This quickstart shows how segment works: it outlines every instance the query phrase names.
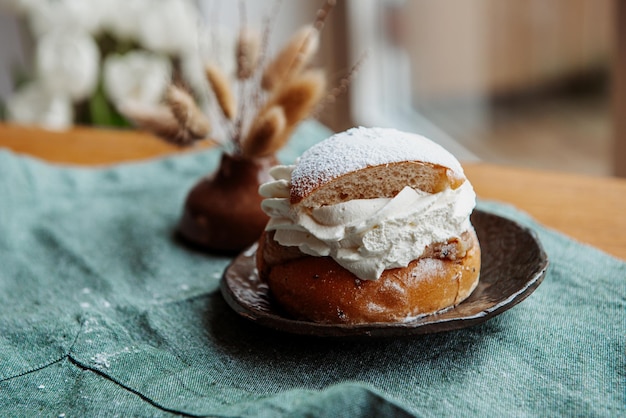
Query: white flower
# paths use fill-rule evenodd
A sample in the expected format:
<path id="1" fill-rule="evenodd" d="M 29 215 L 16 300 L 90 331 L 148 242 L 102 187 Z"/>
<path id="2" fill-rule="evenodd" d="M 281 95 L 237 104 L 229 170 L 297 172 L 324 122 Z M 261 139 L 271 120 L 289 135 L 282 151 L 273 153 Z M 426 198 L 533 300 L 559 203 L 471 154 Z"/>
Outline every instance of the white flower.
<path id="1" fill-rule="evenodd" d="M 99 52 L 95 41 L 87 34 L 78 32 L 54 31 L 40 38 L 36 50 L 36 65 L 38 77 L 50 91 L 56 95 L 66 95 L 77 101 L 88 97 L 94 90 L 97 84 L 99 67 Z"/>
<path id="2" fill-rule="evenodd" d="M 100 1 L 101 5 L 101 18 L 102 28 L 110 33 L 116 38 L 126 40 L 139 40 L 141 22 L 143 18 L 155 4 L 150 0 L 107 0 L 105 1 Z"/>
<path id="3" fill-rule="evenodd" d="M 170 81 L 172 68 L 170 61 L 165 57 L 145 51 L 130 51 L 124 55 L 111 55 L 105 59 L 103 69 L 103 79 L 105 92 L 111 101 L 118 106 L 122 106 L 125 102 L 130 101 L 146 104 L 155 104 L 161 99 Z"/>
<path id="4" fill-rule="evenodd" d="M 147 49 L 168 54 L 177 55 L 186 50 L 192 50 L 197 47 L 198 35 L 197 30 L 198 24 L 197 20 L 198 10 L 189 0 L 162 0 L 153 4 L 145 13 L 140 20 L 139 33 L 139 41 Z"/>
<path id="5" fill-rule="evenodd" d="M 71 101 L 68 97 L 52 95 L 41 83 L 34 82 L 24 86 L 13 95 L 7 102 L 8 119 L 19 124 L 38 125 L 48 129 L 59 130 L 66 129 L 72 125 L 73 117 L 73 111 Z"/>
<path id="6" fill-rule="evenodd" d="M 62 29 L 74 31 L 84 31 L 92 34 L 96 33 L 100 30 L 101 22 L 101 14 L 100 9 L 104 2 L 83 0 L 41 0 L 37 1 L 29 0 L 20 0 L 26 4 L 27 13 L 32 31 L 35 36 L 42 36 L 50 32 Z"/>

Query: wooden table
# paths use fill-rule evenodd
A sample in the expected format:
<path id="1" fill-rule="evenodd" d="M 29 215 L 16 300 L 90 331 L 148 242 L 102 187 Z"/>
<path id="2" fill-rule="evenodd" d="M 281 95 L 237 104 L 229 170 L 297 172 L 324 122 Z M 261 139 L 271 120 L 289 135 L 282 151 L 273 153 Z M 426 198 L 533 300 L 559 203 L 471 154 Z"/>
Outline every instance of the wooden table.
<path id="1" fill-rule="evenodd" d="M 483 163 L 465 164 L 466 174 L 472 182 L 479 197 L 509 203 L 528 213 L 543 224 L 605 251 L 626 261 L 626 179 L 594 177 L 510 167 Z M 83 165 L 104 165 L 159 157 L 185 151 L 161 141 L 147 134 L 129 131 L 97 130 L 85 128 L 76 128 L 68 132 L 58 133 L 0 124 L 0 146 L 56 163 Z"/>

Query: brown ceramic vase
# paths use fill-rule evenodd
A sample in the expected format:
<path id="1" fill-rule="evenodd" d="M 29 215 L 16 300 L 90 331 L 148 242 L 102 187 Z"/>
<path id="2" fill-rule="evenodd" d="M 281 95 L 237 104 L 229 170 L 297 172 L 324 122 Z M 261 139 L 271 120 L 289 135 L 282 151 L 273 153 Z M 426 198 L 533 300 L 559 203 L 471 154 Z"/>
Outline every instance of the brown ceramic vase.
<path id="1" fill-rule="evenodd" d="M 278 162 L 274 156 L 253 159 L 223 154 L 217 171 L 211 175 L 203 178 L 192 188 L 187 197 L 179 227 L 179 233 L 184 240 L 197 247 L 214 252 L 236 253 L 253 244 L 260 236 L 269 218 L 260 208 L 262 198 L 258 193 L 259 186 L 271 179 L 267 170 Z"/>

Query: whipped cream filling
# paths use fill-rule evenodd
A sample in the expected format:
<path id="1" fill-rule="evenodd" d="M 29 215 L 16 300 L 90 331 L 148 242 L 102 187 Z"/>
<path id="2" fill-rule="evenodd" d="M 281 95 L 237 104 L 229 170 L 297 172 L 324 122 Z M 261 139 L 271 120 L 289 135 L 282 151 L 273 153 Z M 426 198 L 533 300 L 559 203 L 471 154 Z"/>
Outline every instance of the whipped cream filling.
<path id="1" fill-rule="evenodd" d="M 262 185 L 259 191 L 264 198 L 262 209 L 270 218 L 266 230 L 275 232 L 274 239 L 282 246 L 297 246 L 303 253 L 314 256 L 330 256 L 339 264 L 361 279 L 375 280 L 387 269 L 407 266 L 411 261 L 420 257 L 429 244 L 446 241 L 459 236 L 471 227 L 469 217 L 475 205 L 475 194 L 470 182 L 466 181 L 456 190 L 449 189 L 433 194 L 406 187 L 393 198 L 358 199 L 327 206 L 312 208 L 299 204 L 291 205 L 289 200 L 291 173 L 296 166 L 277 166 L 269 172 L 275 180 Z"/>

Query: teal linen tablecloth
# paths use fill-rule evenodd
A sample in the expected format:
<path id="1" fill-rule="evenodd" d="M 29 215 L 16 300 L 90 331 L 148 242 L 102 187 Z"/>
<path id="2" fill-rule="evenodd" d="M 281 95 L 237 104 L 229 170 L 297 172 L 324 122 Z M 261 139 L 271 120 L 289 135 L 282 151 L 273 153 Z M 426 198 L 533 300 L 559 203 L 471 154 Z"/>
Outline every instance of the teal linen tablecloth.
<path id="1" fill-rule="evenodd" d="M 386 416 L 624 416 L 626 412 L 626 263 L 545 228 L 515 209 L 495 203 L 481 203 L 482 208 L 514 219 L 536 230 L 552 262 L 543 284 L 525 302 L 483 324 L 463 330 L 411 338 L 363 341 L 316 340 L 275 333 L 241 319 L 229 309 L 219 293 L 219 279 L 230 258 L 205 255 L 183 247 L 172 237 L 185 194 L 198 178 L 215 168 L 219 154 L 216 150 L 146 162 L 96 169 L 55 166 L 0 150 L 0 416 L 82 417 L 87 416 L 343 417 Z M 304 149 L 328 133 L 317 125 L 305 124 L 280 158 L 291 162 Z"/>

